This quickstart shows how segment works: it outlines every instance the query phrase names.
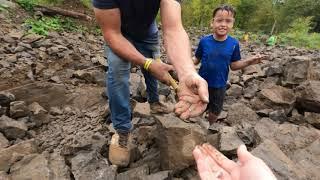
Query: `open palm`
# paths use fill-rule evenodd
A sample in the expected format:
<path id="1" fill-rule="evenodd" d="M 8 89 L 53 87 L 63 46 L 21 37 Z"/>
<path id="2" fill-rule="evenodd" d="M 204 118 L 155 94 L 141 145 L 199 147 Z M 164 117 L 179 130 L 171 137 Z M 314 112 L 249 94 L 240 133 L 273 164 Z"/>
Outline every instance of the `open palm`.
<path id="1" fill-rule="evenodd" d="M 272 172 L 266 164 L 260 159 L 254 156 L 249 152 L 247 150 L 245 146 L 243 145 L 239 147 L 237 152 L 239 161 L 237 163 L 229 159 L 222 154 L 209 144 L 204 144 L 204 145 L 196 147 L 193 152 L 196 161 L 199 174 L 202 180 L 264 180 L 276 180 L 276 178 Z"/>
<path id="2" fill-rule="evenodd" d="M 179 79 L 179 85 L 177 93 L 179 100 L 177 104 L 175 106 L 175 113 L 182 119 L 189 119 L 187 118 L 198 116 L 204 112 L 207 106 L 208 100 L 209 102 L 208 93 L 208 89 L 207 82 L 196 73 L 191 73 L 193 74 L 188 75 L 183 78 Z"/>

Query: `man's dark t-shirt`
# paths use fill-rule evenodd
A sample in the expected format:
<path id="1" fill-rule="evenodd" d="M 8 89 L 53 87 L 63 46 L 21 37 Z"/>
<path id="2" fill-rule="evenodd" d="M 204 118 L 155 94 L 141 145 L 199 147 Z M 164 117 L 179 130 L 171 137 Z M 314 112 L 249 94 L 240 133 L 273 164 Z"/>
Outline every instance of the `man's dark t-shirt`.
<path id="1" fill-rule="evenodd" d="M 142 40 L 158 38 L 158 29 L 155 21 L 158 11 L 160 7 L 160 0 L 93 0 L 93 7 L 100 9 L 106 9 L 119 8 L 121 13 L 121 30 L 124 35 L 136 40 Z"/>

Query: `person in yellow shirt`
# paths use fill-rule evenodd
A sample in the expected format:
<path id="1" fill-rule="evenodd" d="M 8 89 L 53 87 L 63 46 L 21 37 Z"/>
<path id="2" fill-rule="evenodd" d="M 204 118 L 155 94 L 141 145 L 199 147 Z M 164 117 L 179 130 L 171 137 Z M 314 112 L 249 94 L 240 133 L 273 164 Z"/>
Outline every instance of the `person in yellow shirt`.
<path id="1" fill-rule="evenodd" d="M 243 36 L 243 42 L 245 46 L 247 46 L 249 42 L 249 34 L 246 30 Z"/>

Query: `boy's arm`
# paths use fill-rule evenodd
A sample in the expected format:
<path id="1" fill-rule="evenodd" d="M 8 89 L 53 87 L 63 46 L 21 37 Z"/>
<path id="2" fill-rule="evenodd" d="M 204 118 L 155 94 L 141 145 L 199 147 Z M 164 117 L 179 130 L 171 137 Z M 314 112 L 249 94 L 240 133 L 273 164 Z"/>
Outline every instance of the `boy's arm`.
<path id="1" fill-rule="evenodd" d="M 237 60 L 239 61 L 232 62 L 230 66 L 231 70 L 237 70 L 242 69 L 248 66 L 261 63 L 262 59 L 264 59 L 268 56 L 264 55 L 256 55 L 254 56 L 249 58 L 245 60 Z"/>

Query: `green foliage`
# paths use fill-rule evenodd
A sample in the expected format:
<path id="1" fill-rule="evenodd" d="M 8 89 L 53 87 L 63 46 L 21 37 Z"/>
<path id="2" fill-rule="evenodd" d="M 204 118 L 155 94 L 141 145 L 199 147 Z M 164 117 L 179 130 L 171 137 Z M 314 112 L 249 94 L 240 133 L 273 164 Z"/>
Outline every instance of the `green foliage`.
<path id="1" fill-rule="evenodd" d="M 100 27 L 98 25 L 97 27 L 90 31 L 95 35 L 98 35 L 96 36 L 102 35 L 102 31 Z"/>
<path id="2" fill-rule="evenodd" d="M 56 30 L 56 31 L 61 29 L 61 26 L 58 19 L 56 18 L 50 18 L 44 17 L 38 20 L 32 19 L 28 19 L 25 21 L 25 25 L 30 27 L 31 29 L 28 31 L 41 35 L 48 35 L 48 32 L 51 30 Z"/>
<path id="3" fill-rule="evenodd" d="M 241 2 L 239 6 L 237 8 L 236 23 L 238 28 L 240 28 L 244 30 L 249 30 L 250 23 L 251 22 L 247 20 L 250 19 L 253 15 L 253 14 L 257 8 L 256 0 L 241 0 Z"/>
<path id="4" fill-rule="evenodd" d="M 52 5 L 56 5 L 63 4 L 64 1 L 68 1 L 66 0 L 35 0 L 39 3 L 37 4 Z M 92 4 L 91 6 L 91 0 L 79 0 L 79 3 L 83 4 L 85 7 L 90 8 L 91 8 Z"/>
<path id="5" fill-rule="evenodd" d="M 320 34 L 318 33 L 309 33 L 311 26 L 312 17 L 307 17 L 305 18 L 299 18 L 294 21 L 291 25 L 290 29 L 285 33 L 281 33 L 280 35 L 280 39 L 281 43 L 286 44 L 287 44 L 299 47 L 304 47 L 312 49 L 320 49 Z"/>
<path id="6" fill-rule="evenodd" d="M 91 0 L 80 0 L 83 5 L 88 8 L 91 8 L 92 7 Z"/>
<path id="7" fill-rule="evenodd" d="M 279 10 L 282 22 L 281 30 L 285 31 L 286 30 L 287 30 L 292 23 L 294 21 L 298 18 L 311 16 L 314 17 L 312 21 L 313 22 L 312 26 L 311 26 L 313 30 L 316 30 L 316 26 L 320 28 L 320 11 L 319 12 L 320 6 L 320 1 L 318 0 L 286 0 Z M 320 32 L 320 29 L 319 30 L 316 32 Z"/>
<path id="8" fill-rule="evenodd" d="M 303 17 L 313 16 L 311 28 L 315 32 L 320 32 L 320 0 L 214 0 L 185 0 L 182 4 L 182 13 L 183 23 L 187 26 L 208 26 L 210 20 L 212 15 L 212 11 L 220 4 L 230 4 L 237 10 L 236 23 L 236 27 L 244 30 L 256 32 L 260 31 L 270 35 L 274 24 L 275 26 L 274 32 L 278 33 L 285 32 L 293 21 L 298 18 Z"/>
<path id="9" fill-rule="evenodd" d="M 17 0 L 16 2 L 23 8 L 28 11 L 33 11 L 35 4 L 36 6 L 37 1 L 35 0 Z"/>
<path id="10" fill-rule="evenodd" d="M 0 4 L 0 12 L 7 11 L 8 11 L 7 8 L 8 10 L 8 6 L 4 4 Z"/>
<path id="11" fill-rule="evenodd" d="M 63 0 L 36 0 L 39 2 L 37 3 L 46 4 L 61 4 L 65 1 Z"/>
<path id="12" fill-rule="evenodd" d="M 61 4 L 65 1 L 63 0 L 36 0 L 37 4 L 48 5 L 56 5 Z"/>
<path id="13" fill-rule="evenodd" d="M 202 26 L 200 27 L 208 26 L 209 22 L 212 17 L 212 13 L 213 9 L 219 4 L 217 2 L 210 0 L 192 0 L 188 1 L 185 1 L 182 5 L 182 18 L 185 25 L 190 26 Z"/>
<path id="14" fill-rule="evenodd" d="M 54 18 L 48 17 L 41 17 L 43 18 L 37 20 L 35 19 L 27 19 L 24 24 L 25 26 L 30 27 L 30 28 L 29 32 L 45 36 L 48 35 L 49 31 L 69 31 L 82 32 L 88 30 L 84 27 L 79 25 L 79 27 L 72 19 L 68 18 L 63 19 L 59 17 L 52 17 Z"/>
<path id="15" fill-rule="evenodd" d="M 33 9 L 35 5 L 59 5 L 63 4 L 64 1 L 67 1 L 65 0 L 17 0 L 17 2 L 20 6 L 28 11 L 33 11 Z M 84 4 L 82 5 L 88 8 L 90 8 L 92 7 L 91 0 L 78 0 L 81 1 L 78 3 Z"/>
<path id="16" fill-rule="evenodd" d="M 311 29 L 311 23 L 312 17 L 308 17 L 304 18 L 299 18 L 294 21 L 293 22 L 291 25 L 290 29 L 287 31 L 290 33 L 307 34 Z"/>
<path id="17" fill-rule="evenodd" d="M 246 32 L 249 34 L 249 39 L 250 43 L 263 44 L 264 44 L 265 40 L 265 39 L 267 35 L 266 35 L 261 32 L 253 33 L 253 32 L 243 31 L 239 29 L 236 28 L 236 29 L 231 32 L 230 35 L 234 37 L 240 41 L 242 41 L 245 33 Z"/>

